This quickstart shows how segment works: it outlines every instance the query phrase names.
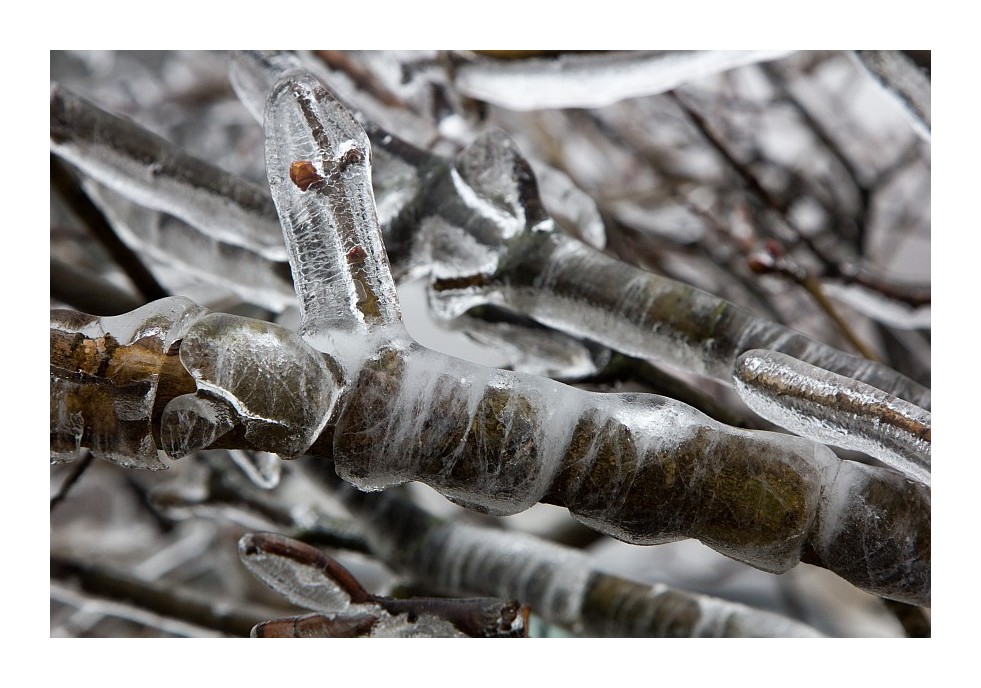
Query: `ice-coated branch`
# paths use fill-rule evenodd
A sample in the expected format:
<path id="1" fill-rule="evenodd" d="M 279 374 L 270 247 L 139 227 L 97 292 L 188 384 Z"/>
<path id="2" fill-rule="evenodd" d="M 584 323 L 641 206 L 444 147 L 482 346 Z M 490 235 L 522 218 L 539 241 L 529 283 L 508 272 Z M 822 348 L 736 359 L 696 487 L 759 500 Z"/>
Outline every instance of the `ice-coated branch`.
<path id="1" fill-rule="evenodd" d="M 791 568 L 801 557 L 835 571 L 862 589 L 917 604 L 928 604 L 930 589 L 930 491 L 893 471 L 840 460 L 828 449 L 805 438 L 725 427 L 682 403 L 654 395 L 589 393 L 543 378 L 480 367 L 423 348 L 407 339 L 383 342 L 350 378 L 331 357 L 314 350 L 293 333 L 271 324 L 228 315 L 196 313 L 179 346 L 179 358 L 120 347 L 107 359 L 125 362 L 138 353 L 149 378 L 132 402 L 118 372 L 132 366 L 102 364 L 102 320 L 74 314 L 94 332 L 52 330 L 52 444 L 74 452 L 80 444 L 123 463 L 155 456 L 153 441 L 176 457 L 194 449 L 220 446 L 276 452 L 288 456 L 306 452 L 334 458 L 340 476 L 366 490 L 414 480 L 426 482 L 457 503 L 499 515 L 519 512 L 542 500 L 564 506 L 588 526 L 628 542 L 647 545 L 691 536 L 735 559 L 774 573 Z M 126 424 L 109 414 L 115 395 L 125 400 Z"/>
<path id="2" fill-rule="evenodd" d="M 738 358 L 733 372 L 737 390 L 744 402 L 759 415 L 796 434 L 829 444 L 864 452 L 879 459 L 915 480 L 930 485 L 931 413 L 862 383 L 815 367 L 786 355 L 771 351 L 751 350 Z"/>
<path id="3" fill-rule="evenodd" d="M 83 223 L 126 274 L 142 298 L 143 303 L 163 298 L 169 295 L 143 263 L 139 256 L 120 239 L 104 215 L 87 194 L 83 192 L 78 181 L 65 164 L 52 154 L 50 160 L 50 174 L 52 188 L 62 200 Z"/>
<path id="4" fill-rule="evenodd" d="M 261 623 L 253 629 L 252 635 L 260 637 L 527 637 L 528 610 L 514 602 L 487 598 L 453 599 L 419 598 L 398 599 L 368 593 L 352 574 L 335 560 L 310 545 L 275 534 L 253 533 L 241 537 L 238 547 L 241 560 L 256 577 L 294 604 L 322 613 Z"/>
<path id="5" fill-rule="evenodd" d="M 74 460 L 80 447 L 88 447 L 95 456 L 126 466 L 157 469 L 166 467 L 159 461 L 152 425 L 155 402 L 169 398 L 186 378 L 174 347 L 191 325 L 206 314 L 206 310 L 183 297 L 168 297 L 123 315 L 101 318 L 65 310 L 52 310 L 50 333 L 50 424 L 52 461 Z"/>
<path id="6" fill-rule="evenodd" d="M 93 178 L 143 206 L 172 214 L 222 242 L 246 247 L 272 260 L 282 260 L 285 256 L 274 210 L 265 189 L 192 156 L 132 121 L 109 113 L 73 94 L 57 83 L 52 83 L 50 97 L 51 122 L 50 127 L 51 151 L 68 161 Z"/>
<path id="7" fill-rule="evenodd" d="M 420 347 L 390 323 L 398 318 L 397 297 L 379 271 L 371 271 L 382 287 L 370 293 L 388 301 L 380 330 L 387 336 L 361 341 L 370 350 L 356 370 L 345 365 L 346 384 L 332 418 L 334 459 L 340 476 L 366 490 L 416 480 L 426 482 L 451 499 L 472 508 L 499 514 L 517 513 L 544 499 L 563 505 L 590 526 L 629 542 L 649 544 L 693 536 L 727 555 L 772 572 L 793 567 L 807 546 L 817 560 L 839 567 L 843 549 L 856 559 L 882 555 L 887 551 L 912 567 L 898 577 L 892 563 L 884 569 L 870 560 L 853 582 L 886 595 L 925 600 L 929 594 L 929 566 L 923 557 L 929 536 L 921 526 L 929 522 L 929 492 L 909 487 L 892 473 L 838 460 L 827 448 L 803 439 L 762 432 L 740 431 L 717 423 L 684 404 L 656 396 L 589 394 L 542 378 L 479 367 Z M 379 228 L 366 208 L 367 141 L 352 131 L 353 118 L 339 116 L 339 106 L 320 85 L 291 75 L 273 89 L 266 112 L 268 174 L 272 186 L 289 190 L 277 202 L 301 299 L 317 314 L 323 294 L 340 291 L 342 328 L 366 321 L 350 286 L 366 274 L 362 263 L 348 260 L 347 236 L 358 231 L 357 243 L 380 245 Z M 562 243 L 533 199 L 534 179 L 519 158 L 490 156 L 494 146 L 486 144 L 469 151 L 450 176 L 477 238 L 507 241 L 516 237 L 526 242 L 506 258 L 524 268 L 502 270 L 541 289 L 562 266 L 570 272 L 561 282 L 568 289 L 604 289 L 589 265 L 606 259 L 580 244 Z M 739 318 L 722 302 L 687 287 L 688 301 L 650 299 L 641 281 L 632 301 L 660 305 L 663 321 L 694 310 L 703 329 L 677 328 L 681 337 L 696 338 L 710 351 L 720 323 Z M 298 138 L 301 146 L 320 137 L 320 149 L 331 151 L 309 185 L 293 176 L 297 155 L 282 155 L 284 134 Z M 866 537 L 869 526 L 877 529 L 894 491 L 902 495 L 902 509 L 920 526 L 902 533 L 878 533 L 874 546 Z M 341 170 L 345 184 L 309 195 L 313 187 L 330 186 L 325 178 L 346 155 L 353 162 Z M 542 248 L 564 253 L 537 264 L 534 257 Z M 337 221 L 334 215 L 363 218 L 358 229 Z M 702 302 L 710 300 L 717 313 L 706 318 Z M 301 126 L 291 129 L 300 102 Z M 851 493 L 862 496 L 843 503 L 840 496 Z M 727 374 L 738 355 L 730 349 Z M 563 255 L 573 257 L 576 278 Z"/>
<path id="8" fill-rule="evenodd" d="M 84 185 L 89 196 L 111 221 L 114 229 L 129 246 L 139 249 L 141 253 L 192 276 L 197 280 L 218 285 L 235 293 L 247 301 L 279 312 L 296 303 L 295 291 L 290 278 L 288 264 L 284 260 L 273 260 L 248 247 L 222 241 L 171 215 L 137 205 L 104 185 L 88 179 Z"/>
<path id="9" fill-rule="evenodd" d="M 859 63 L 900 103 L 917 133 L 929 141 L 931 133 L 931 81 L 909 56 L 900 51 L 856 51 L 856 55 Z"/>
<path id="10" fill-rule="evenodd" d="M 586 525 L 629 542 L 648 545 L 691 536 L 738 560 L 775 573 L 786 570 L 803 557 L 876 594 L 925 605 L 930 597 L 930 490 L 890 470 L 839 460 L 828 448 L 807 439 L 727 427 L 678 402 L 653 395 L 588 393 L 547 379 L 480 367 L 425 349 L 405 336 L 379 235 L 368 178 L 369 149 L 363 131 L 318 84 L 299 74 L 278 82 L 267 108 L 267 173 L 275 190 L 304 317 L 304 339 L 273 325 L 219 314 L 203 315 L 188 328 L 180 345 L 181 393 L 138 408 L 148 430 L 159 422 L 159 443 L 173 455 L 220 444 L 294 455 L 305 452 L 334 457 L 339 474 L 365 490 L 420 479 L 465 506 L 499 514 L 516 513 L 542 500 L 565 506 Z M 617 341 L 644 347 L 728 379 L 738 355 L 755 348 L 788 351 L 814 363 L 902 386 L 903 377 L 847 356 L 697 290 L 626 266 L 559 234 L 539 204 L 531 169 L 504 137 L 490 134 L 426 184 L 436 208 L 422 217 L 435 266 L 434 290 L 459 302 L 495 301 L 577 333 L 618 333 Z M 52 395 L 52 418 L 66 416 L 70 405 Z M 71 366 L 54 371 L 53 390 L 75 374 Z M 84 415 L 78 423 L 80 438 L 87 429 Z"/>
<path id="11" fill-rule="evenodd" d="M 742 605 L 657 584 L 650 586 L 598 571 L 588 557 L 577 550 L 553 544 L 527 534 L 449 522 L 429 514 L 393 490 L 380 494 L 359 492 L 337 479 L 329 462 L 310 457 L 304 461 L 312 476 L 334 494 L 361 523 L 375 553 L 388 565 L 423 584 L 455 594 L 483 594 L 518 599 L 547 621 L 588 637 L 811 637 L 819 635 L 814 629 L 781 616 L 748 608 Z"/>
<path id="12" fill-rule="evenodd" d="M 527 110 L 557 108 L 592 108 L 605 106 L 622 99 L 662 93 L 691 80 L 746 65 L 786 56 L 791 51 L 651 51 L 645 52 L 586 54 L 567 54 L 552 58 L 534 58 L 515 60 L 501 60 L 484 58 L 462 61 L 454 67 L 454 83 L 462 94 L 514 110 Z"/>
<path id="13" fill-rule="evenodd" d="M 131 603 L 148 613 L 160 614 L 165 617 L 233 636 L 246 637 L 256 622 L 269 615 L 270 610 L 265 607 L 234 605 L 226 600 L 205 597 L 190 590 L 182 590 L 164 582 L 147 580 L 91 562 L 54 555 L 51 559 L 51 571 L 52 585 L 56 581 L 73 581 L 83 590 L 104 599 Z"/>
<path id="14" fill-rule="evenodd" d="M 273 88 L 265 114 L 267 178 L 281 219 L 300 307 L 302 336 L 320 351 L 342 352 L 347 345 L 361 346 L 366 335 L 393 328 L 401 331 L 401 317 L 395 288 L 378 225 L 369 166 L 370 146 L 363 129 L 315 78 L 300 73 L 283 79 Z M 354 337 L 350 342 L 340 340 L 344 337 Z"/>

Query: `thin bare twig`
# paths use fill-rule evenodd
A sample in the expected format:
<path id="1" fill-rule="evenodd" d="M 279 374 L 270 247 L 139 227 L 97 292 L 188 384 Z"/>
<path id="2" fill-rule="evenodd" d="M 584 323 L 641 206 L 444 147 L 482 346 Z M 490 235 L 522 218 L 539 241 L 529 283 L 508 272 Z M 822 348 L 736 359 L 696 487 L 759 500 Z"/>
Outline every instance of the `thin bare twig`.
<path id="1" fill-rule="evenodd" d="M 69 491 L 91 464 L 93 459 L 93 454 L 88 450 L 83 450 L 81 459 L 76 463 L 72 467 L 71 473 L 66 477 L 55 496 L 50 499 L 50 511 L 53 512 L 58 505 L 65 500 Z"/>

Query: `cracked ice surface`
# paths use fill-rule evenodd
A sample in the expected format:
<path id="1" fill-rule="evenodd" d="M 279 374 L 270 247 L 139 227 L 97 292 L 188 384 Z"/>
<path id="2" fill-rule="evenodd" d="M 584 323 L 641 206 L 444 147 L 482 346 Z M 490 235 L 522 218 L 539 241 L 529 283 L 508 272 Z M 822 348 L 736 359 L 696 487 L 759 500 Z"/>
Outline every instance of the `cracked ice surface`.
<path id="1" fill-rule="evenodd" d="M 328 422 L 338 393 L 338 382 L 327 358 L 310 347 L 295 333 L 270 323 L 219 313 L 212 313 L 200 319 L 185 334 L 180 350 L 180 360 L 195 380 L 199 392 L 175 397 L 165 408 L 160 430 L 168 453 L 175 458 L 208 446 L 218 437 L 241 424 L 246 441 L 255 449 L 290 457 L 298 455 L 310 447 Z"/>
<path id="2" fill-rule="evenodd" d="M 316 348 L 337 355 L 345 367 L 352 366 L 369 332 L 387 328 L 402 331 L 397 294 L 382 241 L 374 205 L 369 164 L 370 145 L 362 128 L 312 76 L 299 75 L 280 80 L 269 99 L 265 117 L 267 173 L 286 239 L 301 315 L 301 335 Z"/>

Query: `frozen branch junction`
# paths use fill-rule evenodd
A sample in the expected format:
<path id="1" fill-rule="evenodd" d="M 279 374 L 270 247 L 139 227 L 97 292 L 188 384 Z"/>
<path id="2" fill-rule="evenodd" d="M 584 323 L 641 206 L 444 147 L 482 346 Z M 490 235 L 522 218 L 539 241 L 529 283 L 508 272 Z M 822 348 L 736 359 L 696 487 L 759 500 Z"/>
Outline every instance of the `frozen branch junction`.
<path id="1" fill-rule="evenodd" d="M 370 168 L 371 144 L 357 121 L 312 76 L 293 72 L 274 86 L 265 113 L 267 175 L 284 233 L 302 318 L 299 336 L 273 324 L 204 311 L 187 302 L 159 301 L 116 322 L 78 319 L 63 312 L 52 313 L 52 387 L 65 390 L 52 403 L 52 434 L 64 438 L 59 453 L 82 444 L 110 458 L 156 445 L 175 457 L 206 447 L 231 446 L 294 455 L 312 453 L 332 457 L 339 475 L 364 490 L 377 490 L 410 480 L 424 481 L 458 504 L 497 515 L 517 513 L 542 500 L 563 506 L 588 526 L 634 544 L 654 544 L 692 537 L 731 557 L 770 572 L 786 571 L 802 559 L 829 568 L 866 591 L 923 606 L 930 601 L 930 487 L 893 470 L 843 460 L 814 439 L 728 427 L 679 402 L 655 395 L 590 393 L 543 378 L 477 366 L 421 347 L 405 333 L 375 207 Z M 536 290 L 545 294 L 531 309 L 547 323 L 565 309 L 606 299 L 583 294 L 572 276 L 604 271 L 603 260 L 555 237 L 550 222 L 523 221 L 510 238 L 521 246 L 498 263 L 485 284 L 443 277 L 446 292 L 500 282 L 499 292 L 518 302 Z M 97 365 L 93 373 L 109 401 L 94 410 L 83 403 L 85 385 L 70 386 L 81 347 L 94 347 L 92 356 L 120 357 L 118 347 L 151 346 L 142 406 L 114 403 L 128 380 L 112 365 Z M 505 187 L 473 166 L 469 210 L 485 218 L 515 204 L 515 184 Z M 134 412 L 143 422 L 132 441 L 108 451 L 91 438 L 114 435 Z M 686 299 L 653 297 L 656 304 L 674 303 L 664 321 L 702 310 L 701 295 L 693 289 Z M 741 349 L 703 359 L 703 366 L 730 374 Z M 497 170 L 493 146 L 483 145 L 464 161 Z M 629 290 L 616 296 L 627 313 L 646 297 Z M 743 330 L 756 349 L 770 335 L 749 323 Z M 534 176 L 519 175 L 518 193 L 535 193 Z M 858 375 L 873 368 L 858 363 L 846 372 Z M 705 332 L 675 327 L 691 339 Z M 104 351 L 91 343 L 113 341 Z M 588 280 L 602 292 L 603 280 Z"/>

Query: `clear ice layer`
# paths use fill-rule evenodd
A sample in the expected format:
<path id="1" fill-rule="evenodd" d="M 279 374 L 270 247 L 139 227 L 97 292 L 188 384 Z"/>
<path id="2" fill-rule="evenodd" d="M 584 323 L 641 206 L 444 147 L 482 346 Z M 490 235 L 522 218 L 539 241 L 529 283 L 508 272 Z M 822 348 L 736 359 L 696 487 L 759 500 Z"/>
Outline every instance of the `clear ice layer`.
<path id="1" fill-rule="evenodd" d="M 185 333 L 180 349 L 180 361 L 195 380 L 197 393 L 175 397 L 165 408 L 160 434 L 169 438 L 168 451 L 176 458 L 194 450 L 208 447 L 215 438 L 200 431 L 216 414 L 216 406 L 224 415 L 222 433 L 232 430 L 230 426 L 241 426 L 245 440 L 251 448 L 290 457 L 301 454 L 313 444 L 330 418 L 339 390 L 336 374 L 327 358 L 311 348 L 295 333 L 270 323 L 219 313 L 211 313 L 201 318 Z"/>
<path id="2" fill-rule="evenodd" d="M 211 283 L 227 288 L 246 301 L 279 312 L 296 303 L 295 291 L 289 276 L 288 264 L 284 261 L 276 261 L 237 243 L 229 243 L 210 235 L 175 217 L 136 205 L 104 186 L 90 181 L 84 184 L 86 191 L 107 217 L 120 238 L 133 249 L 187 274 L 198 281 Z"/>
<path id="3" fill-rule="evenodd" d="M 369 164 L 370 146 L 363 130 L 314 77 L 296 75 L 279 82 L 268 100 L 265 119 L 267 174 L 286 238 L 301 315 L 301 332 L 317 349 L 343 335 L 362 336 L 372 330 L 401 325 L 396 289 L 392 279 L 375 212 Z"/>
<path id="4" fill-rule="evenodd" d="M 734 369 L 735 387 L 743 401 L 757 414 L 794 433 L 821 442 L 869 454 L 917 481 L 930 485 L 931 430 L 931 413 L 870 386 L 810 365 L 786 355 L 764 350 L 751 350 L 739 358 Z"/>
<path id="5" fill-rule="evenodd" d="M 73 460 L 80 448 L 89 448 L 95 456 L 128 467 L 158 470 L 167 467 L 159 459 L 150 419 L 163 369 L 179 364 L 172 346 L 207 311 L 186 298 L 170 296 L 123 315 L 102 318 L 65 310 L 51 310 L 51 454 L 53 462 Z"/>
<path id="6" fill-rule="evenodd" d="M 332 613 L 344 612 L 355 606 L 364 606 L 368 594 L 361 588 L 362 598 L 354 602 L 351 598 L 351 591 L 342 586 L 330 573 L 339 567 L 330 568 L 326 565 L 328 560 L 311 547 L 280 536 L 259 534 L 242 536 L 238 548 L 240 558 L 253 575 L 295 605 L 311 610 Z"/>

